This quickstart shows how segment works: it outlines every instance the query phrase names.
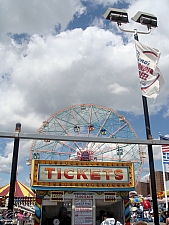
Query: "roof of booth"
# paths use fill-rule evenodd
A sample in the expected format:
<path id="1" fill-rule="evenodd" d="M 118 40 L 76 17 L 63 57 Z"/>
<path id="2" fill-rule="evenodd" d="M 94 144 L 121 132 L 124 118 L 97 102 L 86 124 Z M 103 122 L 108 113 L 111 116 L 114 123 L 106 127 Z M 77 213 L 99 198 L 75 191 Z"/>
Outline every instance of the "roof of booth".
<path id="1" fill-rule="evenodd" d="M 17 197 L 35 197 L 35 195 L 33 191 L 28 187 L 22 183 L 17 180 L 16 179 L 15 188 L 15 192 L 14 196 Z M 0 196 L 9 196 L 10 184 L 8 184 L 0 188 Z"/>

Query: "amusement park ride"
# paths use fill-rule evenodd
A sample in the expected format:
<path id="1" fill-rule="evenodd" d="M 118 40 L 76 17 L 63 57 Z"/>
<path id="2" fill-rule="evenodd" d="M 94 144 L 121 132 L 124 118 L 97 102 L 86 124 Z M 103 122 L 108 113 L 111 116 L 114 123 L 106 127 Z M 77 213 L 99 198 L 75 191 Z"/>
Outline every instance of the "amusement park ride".
<path id="1" fill-rule="evenodd" d="M 133 128 L 127 120 L 112 109 L 101 106 L 94 104 L 80 104 L 76 105 L 70 106 L 56 113 L 51 115 L 47 120 L 43 122 L 42 126 L 38 130 L 37 134 L 56 135 L 79 136 L 104 138 L 102 137 L 111 138 L 138 139 L 138 137 Z M 30 161 L 33 159 L 37 159 L 66 160 L 70 160 L 93 161 L 134 162 L 134 167 L 136 182 L 138 181 L 142 166 L 143 162 L 143 154 L 141 146 L 137 144 L 130 144 L 96 143 L 92 142 L 88 143 L 84 142 L 77 142 L 55 141 L 45 139 L 47 140 L 34 140 L 30 150 Z"/>
<path id="2" fill-rule="evenodd" d="M 127 143 L 128 139 L 137 140 L 138 137 L 133 128 L 123 115 L 119 114 L 112 109 L 94 104 L 79 104 L 70 106 L 51 115 L 42 125 L 38 130 L 37 134 L 46 136 L 47 138 L 34 140 L 30 149 L 30 157 L 29 162 L 31 170 L 31 187 L 36 193 L 37 209 L 35 212 L 35 224 L 39 225 L 41 220 L 42 225 L 54 208 L 52 205 L 55 200 L 61 206 L 70 205 L 70 214 L 72 218 L 72 223 L 76 225 L 83 224 L 94 224 L 103 204 L 105 209 L 111 208 L 118 219 L 122 218 L 129 224 L 129 201 L 129 191 L 134 190 L 135 184 L 139 179 L 142 166 L 144 153 L 142 151 L 140 144 L 135 144 Z M 95 137 L 101 140 L 100 142 L 89 141 L 80 141 L 74 140 L 70 141 L 60 140 L 49 140 L 49 135 L 82 137 L 91 138 Z M 110 139 L 126 139 L 125 143 L 109 143 L 103 141 L 104 138 Z M 41 216 L 40 215 L 44 212 L 43 209 L 47 211 Z M 44 208 L 47 203 L 48 208 Z M 86 218 L 90 218 L 88 223 Z M 83 213 L 84 210 L 87 216 Z"/>
<path id="3" fill-rule="evenodd" d="M 133 128 L 127 120 L 112 109 L 94 104 L 81 104 L 68 107 L 50 116 L 42 125 L 38 130 L 37 134 L 31 135 L 25 135 L 18 133 L 16 139 L 22 138 L 31 139 L 30 136 L 34 140 L 30 149 L 30 158 L 27 162 L 30 168 L 31 189 L 36 193 L 35 208 L 35 225 L 45 224 L 45 220 L 56 212 L 60 206 L 68 206 L 72 220 L 72 224 L 79 225 L 78 218 L 86 222 L 90 217 L 90 224 L 94 224 L 99 213 L 103 206 L 107 211 L 110 207 L 116 215 L 118 219 L 122 218 L 122 222 L 130 225 L 130 212 L 129 207 L 130 201 L 129 196 L 129 192 L 135 189 L 135 185 L 138 180 L 143 162 L 144 152 L 142 152 L 141 144 L 146 144 L 145 141 L 140 141 Z M 86 209 L 86 217 L 82 212 Z M 84 209 L 84 204 L 89 207 Z M 158 144 L 155 140 L 152 144 Z"/>

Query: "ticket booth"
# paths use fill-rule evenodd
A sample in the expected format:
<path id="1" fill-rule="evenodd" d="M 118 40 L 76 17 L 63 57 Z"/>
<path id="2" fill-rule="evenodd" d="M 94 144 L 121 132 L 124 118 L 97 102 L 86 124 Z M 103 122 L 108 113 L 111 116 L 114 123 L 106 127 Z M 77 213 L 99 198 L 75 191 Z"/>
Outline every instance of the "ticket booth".
<path id="1" fill-rule="evenodd" d="M 71 225 L 91 225 L 100 224 L 102 213 L 106 211 L 117 221 L 119 221 L 124 224 L 130 224 L 129 195 L 129 191 L 134 190 L 134 181 L 133 164 L 126 162 L 103 162 L 81 161 L 63 161 L 41 160 L 33 160 L 32 163 L 31 184 L 32 188 L 36 192 L 35 215 L 35 224 L 50 225 L 52 218 L 58 214 L 60 207 L 66 207 L 68 216 L 71 218 Z"/>

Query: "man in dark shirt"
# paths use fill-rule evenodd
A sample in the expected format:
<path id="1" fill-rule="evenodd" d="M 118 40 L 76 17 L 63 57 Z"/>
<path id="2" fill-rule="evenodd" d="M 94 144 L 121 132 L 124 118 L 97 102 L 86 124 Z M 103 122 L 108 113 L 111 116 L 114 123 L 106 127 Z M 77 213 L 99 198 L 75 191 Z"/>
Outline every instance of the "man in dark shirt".
<path id="1" fill-rule="evenodd" d="M 67 214 L 67 208 L 65 207 L 61 207 L 59 210 L 59 215 L 54 217 L 53 218 L 53 225 L 71 225 L 71 219 Z"/>

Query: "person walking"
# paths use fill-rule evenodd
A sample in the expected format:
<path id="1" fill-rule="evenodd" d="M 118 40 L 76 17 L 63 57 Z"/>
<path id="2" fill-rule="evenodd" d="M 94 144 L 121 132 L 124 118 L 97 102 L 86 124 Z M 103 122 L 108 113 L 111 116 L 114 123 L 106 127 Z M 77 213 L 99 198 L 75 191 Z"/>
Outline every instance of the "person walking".
<path id="1" fill-rule="evenodd" d="M 169 214 L 167 210 L 165 216 L 166 214 L 166 225 L 169 225 Z"/>
<path id="2" fill-rule="evenodd" d="M 101 224 L 99 225 L 114 225 L 115 223 L 115 219 L 113 218 L 108 218 L 108 214 L 106 213 L 104 213 L 103 216 L 103 220 Z"/>

